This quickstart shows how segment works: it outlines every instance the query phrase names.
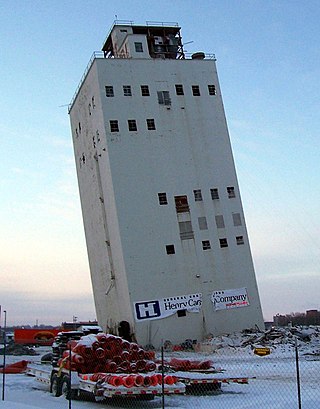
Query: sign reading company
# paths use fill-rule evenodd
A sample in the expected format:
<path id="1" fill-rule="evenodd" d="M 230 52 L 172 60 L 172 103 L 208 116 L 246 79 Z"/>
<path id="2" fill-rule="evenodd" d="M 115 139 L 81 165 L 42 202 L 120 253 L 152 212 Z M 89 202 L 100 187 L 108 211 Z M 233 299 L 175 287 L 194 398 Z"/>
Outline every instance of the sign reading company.
<path id="1" fill-rule="evenodd" d="M 213 301 L 213 306 L 215 310 L 222 310 L 243 307 L 248 306 L 249 302 L 246 288 L 240 288 L 236 289 L 230 289 L 226 290 L 214 291 L 211 297 L 212 303 Z"/>
<path id="2" fill-rule="evenodd" d="M 179 310 L 186 310 L 189 312 L 199 312 L 201 308 L 202 304 L 202 296 L 201 292 L 196 294 L 192 294 L 165 298 L 157 300 L 144 301 L 134 302 L 134 312 L 136 321 L 162 319 L 174 314 Z"/>

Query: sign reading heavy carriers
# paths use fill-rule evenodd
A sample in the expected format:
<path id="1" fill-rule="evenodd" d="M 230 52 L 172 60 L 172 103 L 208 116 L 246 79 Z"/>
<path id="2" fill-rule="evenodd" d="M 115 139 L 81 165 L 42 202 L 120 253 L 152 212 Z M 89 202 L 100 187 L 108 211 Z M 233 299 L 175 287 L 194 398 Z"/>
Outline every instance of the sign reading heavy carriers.
<path id="1" fill-rule="evenodd" d="M 47 385 L 54 396 L 58 397 L 63 395 L 68 399 L 78 399 L 83 395 L 88 394 L 93 395 L 96 401 L 116 396 L 131 397 L 148 400 L 160 395 L 192 393 L 200 386 L 203 391 L 219 389 L 222 382 L 248 383 L 248 378 L 228 378 L 213 368 L 211 361 L 192 361 L 172 358 L 170 361 L 156 360 L 154 351 L 146 351 L 137 344 L 109 334 L 101 333 L 85 335 L 79 331 L 60 332 L 54 340 L 52 356 L 49 357 L 50 361 L 45 364 L 38 364 L 28 365 L 27 374 L 35 377 L 37 381 Z"/>

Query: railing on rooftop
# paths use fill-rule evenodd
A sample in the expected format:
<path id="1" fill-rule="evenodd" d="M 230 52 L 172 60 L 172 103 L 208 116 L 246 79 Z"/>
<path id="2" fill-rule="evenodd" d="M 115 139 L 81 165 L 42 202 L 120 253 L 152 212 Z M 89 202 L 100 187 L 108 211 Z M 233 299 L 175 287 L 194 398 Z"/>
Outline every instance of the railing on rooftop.
<path id="1" fill-rule="evenodd" d="M 70 113 L 70 111 L 73 105 L 81 87 L 93 63 L 95 59 L 110 58 L 115 58 L 113 57 L 107 57 L 104 52 L 100 51 L 94 51 L 92 55 L 81 78 L 77 88 L 73 96 L 69 105 L 68 106 L 68 113 Z M 186 58 L 187 59 L 190 60 L 195 61 L 199 61 L 197 60 L 192 60 L 192 59 L 192 55 L 195 53 L 184 53 L 185 59 L 180 59 L 175 60 L 178 61 L 185 61 Z M 210 54 L 204 53 L 206 61 L 207 60 L 216 60 L 215 55 L 216 54 Z"/>
<path id="2" fill-rule="evenodd" d="M 179 27 L 179 24 L 176 22 L 166 22 L 150 21 L 146 21 L 146 25 L 148 26 L 152 26 L 157 27 L 155 26 L 164 27 Z"/>

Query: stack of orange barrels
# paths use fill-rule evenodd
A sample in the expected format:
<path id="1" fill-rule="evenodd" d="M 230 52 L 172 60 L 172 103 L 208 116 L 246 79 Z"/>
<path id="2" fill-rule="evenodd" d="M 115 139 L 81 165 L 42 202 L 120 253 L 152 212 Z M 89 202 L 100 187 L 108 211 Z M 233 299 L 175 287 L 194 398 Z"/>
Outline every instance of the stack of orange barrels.
<path id="1" fill-rule="evenodd" d="M 156 386 L 161 384 L 172 385 L 178 382 L 178 378 L 171 375 L 166 375 L 162 379 L 162 374 L 150 373 L 156 370 L 155 355 L 154 351 L 146 351 L 137 344 L 122 339 L 113 335 L 102 333 L 94 335 L 92 334 L 83 337 L 77 341 L 70 341 L 68 350 L 64 351 L 62 358 L 58 362 L 59 366 L 78 372 L 83 380 L 89 380 L 93 382 L 107 383 L 115 387 L 123 386 L 127 388 Z M 145 375 L 141 373 L 149 373 Z"/>
<path id="2" fill-rule="evenodd" d="M 62 358 L 58 361 L 58 365 L 68 369 L 75 371 L 82 374 L 106 372 L 109 373 L 130 373 L 151 372 L 156 370 L 155 355 L 154 351 L 146 351 L 137 344 L 125 340 L 119 337 L 110 334 L 100 333 L 95 335 L 92 334 L 84 336 L 79 341 L 70 341 L 69 350 L 64 351 Z M 71 347 L 71 360 L 70 357 L 70 345 Z"/>

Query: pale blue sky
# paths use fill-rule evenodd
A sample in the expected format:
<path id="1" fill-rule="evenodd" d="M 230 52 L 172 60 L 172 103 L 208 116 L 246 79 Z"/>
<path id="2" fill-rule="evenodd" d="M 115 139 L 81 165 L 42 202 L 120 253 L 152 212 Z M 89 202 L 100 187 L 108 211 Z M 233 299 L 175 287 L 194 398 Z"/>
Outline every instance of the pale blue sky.
<path id="1" fill-rule="evenodd" d="M 265 320 L 270 320 L 274 314 L 319 309 L 320 280 L 319 197 L 319 165 L 320 25 L 320 1 L 256 0 L 176 1 L 124 1 L 56 0 L 31 1 L 0 0 L 0 133 L 2 158 L 0 162 L 0 220 L 1 224 L 0 247 L 0 305 L 8 310 L 8 324 L 41 323 L 58 324 L 75 316 L 83 320 L 94 319 L 95 315 L 84 236 L 67 108 L 93 51 L 99 50 L 115 18 L 143 24 L 147 21 L 179 22 L 184 42 L 194 41 L 185 47 L 188 52 L 203 51 L 216 54 L 218 70 L 235 159 Z"/>

